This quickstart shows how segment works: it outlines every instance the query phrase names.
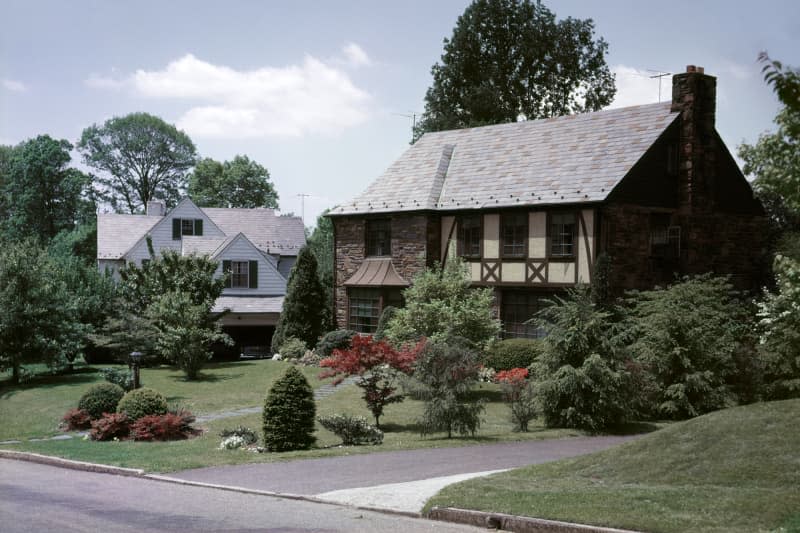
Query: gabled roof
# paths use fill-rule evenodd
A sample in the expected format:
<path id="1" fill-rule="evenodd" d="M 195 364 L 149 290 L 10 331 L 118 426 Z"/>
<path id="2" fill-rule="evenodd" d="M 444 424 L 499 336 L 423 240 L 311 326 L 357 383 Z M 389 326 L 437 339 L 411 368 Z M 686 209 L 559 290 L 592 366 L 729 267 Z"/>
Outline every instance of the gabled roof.
<path id="1" fill-rule="evenodd" d="M 241 232 L 245 234 L 252 243 L 262 250 L 283 255 L 297 255 L 305 242 L 304 226 L 300 217 L 288 216 L 276 216 L 274 210 L 261 208 L 254 209 L 236 208 L 202 208 L 208 217 L 227 235 L 234 235 Z"/>
<path id="2" fill-rule="evenodd" d="M 182 255 L 188 255 L 192 254 L 199 255 L 206 255 L 213 258 L 219 251 L 233 241 L 236 236 L 222 237 L 186 236 L 182 236 L 182 246 L 181 251 Z"/>
<path id="3" fill-rule="evenodd" d="M 355 200 L 330 211 L 331 215 L 427 210 L 447 210 L 602 201 L 680 113 L 670 111 L 669 102 L 538 120 L 425 134 L 413 145 Z"/>
<path id="4" fill-rule="evenodd" d="M 99 213 L 97 218 L 98 246 L 97 259 L 119 259 L 149 231 L 160 221 L 162 217 L 141 215 Z"/>

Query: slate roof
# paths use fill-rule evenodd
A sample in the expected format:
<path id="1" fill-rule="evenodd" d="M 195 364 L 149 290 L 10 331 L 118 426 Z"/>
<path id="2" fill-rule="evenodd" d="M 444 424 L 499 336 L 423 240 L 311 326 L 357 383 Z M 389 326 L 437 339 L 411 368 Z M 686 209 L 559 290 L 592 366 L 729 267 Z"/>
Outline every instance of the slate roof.
<path id="1" fill-rule="evenodd" d="M 98 254 L 97 259 L 119 259 L 145 234 L 163 217 L 140 215 L 99 213 L 98 218 Z"/>
<path id="2" fill-rule="evenodd" d="M 290 216 L 276 216 L 274 210 L 261 208 L 256 209 L 234 208 L 201 208 L 210 219 L 227 235 L 234 235 L 240 232 L 246 235 L 255 246 L 270 253 L 277 253 L 283 255 L 297 255 L 305 242 L 304 226 L 300 217 Z"/>
<path id="3" fill-rule="evenodd" d="M 659 103 L 546 119 L 431 133 L 427 133 L 414 144 L 356 199 L 332 210 L 332 215 L 428 210 L 472 209 L 521 205 L 544 205 L 602 201 L 680 113 L 670 111 L 671 103 Z"/>
<path id="4" fill-rule="evenodd" d="M 281 313 L 283 304 L 284 296 L 271 296 L 261 297 L 239 296 L 220 296 L 216 301 L 212 309 L 212 313 L 219 313 L 227 309 L 234 313 Z"/>
<path id="5" fill-rule="evenodd" d="M 187 255 L 191 254 L 213 256 L 235 238 L 235 235 L 226 238 L 195 236 L 182 236 L 182 254 Z"/>

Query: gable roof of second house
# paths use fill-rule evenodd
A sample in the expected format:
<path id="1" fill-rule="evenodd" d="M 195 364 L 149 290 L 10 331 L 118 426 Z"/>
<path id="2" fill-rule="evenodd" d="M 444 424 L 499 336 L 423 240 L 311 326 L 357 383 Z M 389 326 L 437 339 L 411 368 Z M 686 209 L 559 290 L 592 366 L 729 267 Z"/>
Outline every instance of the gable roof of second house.
<path id="1" fill-rule="evenodd" d="M 661 103 L 559 117 L 498 125 L 428 133 L 413 145 L 355 200 L 331 210 L 330 215 L 427 210 L 474 209 L 492 206 L 534 205 L 602 201 L 623 178 L 680 113 L 670 111 L 671 103 Z"/>

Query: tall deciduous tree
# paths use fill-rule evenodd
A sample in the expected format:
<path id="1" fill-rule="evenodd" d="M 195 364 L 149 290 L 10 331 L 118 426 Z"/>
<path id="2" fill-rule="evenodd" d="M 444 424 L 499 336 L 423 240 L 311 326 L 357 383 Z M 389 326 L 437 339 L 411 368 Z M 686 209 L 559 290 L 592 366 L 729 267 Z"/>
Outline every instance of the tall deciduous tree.
<path id="1" fill-rule="evenodd" d="M 284 341 L 290 337 L 294 337 L 303 341 L 307 347 L 315 346 L 319 337 L 322 333 L 324 296 L 322 287 L 318 275 L 316 258 L 307 245 L 301 249 L 289 278 L 287 289 L 282 311 L 272 339 L 272 351 L 279 351 Z"/>
<path id="2" fill-rule="evenodd" d="M 451 38 L 444 40 L 444 51 L 440 62 L 432 67 L 433 83 L 425 97 L 426 104 L 423 116 L 415 131 L 415 139 L 427 132 L 517 121 L 521 119 L 534 119 L 597 110 L 611 103 L 616 91 L 613 75 L 606 64 L 607 43 L 601 38 L 595 38 L 593 21 L 569 18 L 557 21 L 554 13 L 539 1 L 519 0 L 474 0 L 458 19 Z"/>
<path id="3" fill-rule="evenodd" d="M 17 240 L 32 236 L 46 242 L 61 231 L 74 229 L 78 224 L 94 218 L 95 208 L 91 186 L 91 177 L 78 170 L 68 166 L 71 160 L 70 151 L 73 147 L 67 140 L 56 140 L 47 135 L 41 135 L 24 142 L 11 149 L 5 148 L 2 152 L 3 161 L 0 165 L 3 176 L 0 184 L 2 188 L 3 208 L 2 224 L 6 237 Z"/>
<path id="4" fill-rule="evenodd" d="M 243 155 L 236 155 L 233 160 L 220 163 L 210 158 L 202 159 L 197 165 L 189 178 L 188 194 L 200 207 L 249 208 L 278 208 L 278 195 L 270 179 L 270 175 L 267 169 Z"/>
<path id="5" fill-rule="evenodd" d="M 101 126 L 95 124 L 84 130 L 77 146 L 86 164 L 102 172 L 94 183 L 103 197 L 115 210 L 135 213 L 144 209 L 149 200 L 164 200 L 169 208 L 176 205 L 186 188 L 186 174 L 196 164 L 196 149 L 189 136 L 156 116 L 140 112 L 110 119 Z"/>

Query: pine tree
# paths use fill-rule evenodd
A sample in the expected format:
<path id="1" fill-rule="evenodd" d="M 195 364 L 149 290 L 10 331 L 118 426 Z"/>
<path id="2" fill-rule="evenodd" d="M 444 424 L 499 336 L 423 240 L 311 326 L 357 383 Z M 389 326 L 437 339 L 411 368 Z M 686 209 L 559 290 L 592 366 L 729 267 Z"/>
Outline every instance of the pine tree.
<path id="1" fill-rule="evenodd" d="M 272 339 L 272 350 L 277 352 L 285 340 L 290 337 L 295 337 L 303 341 L 307 347 L 316 345 L 319 337 L 323 332 L 323 326 L 325 299 L 324 292 L 319 279 L 317 260 L 307 245 L 300 252 L 290 275 L 282 312 Z"/>

